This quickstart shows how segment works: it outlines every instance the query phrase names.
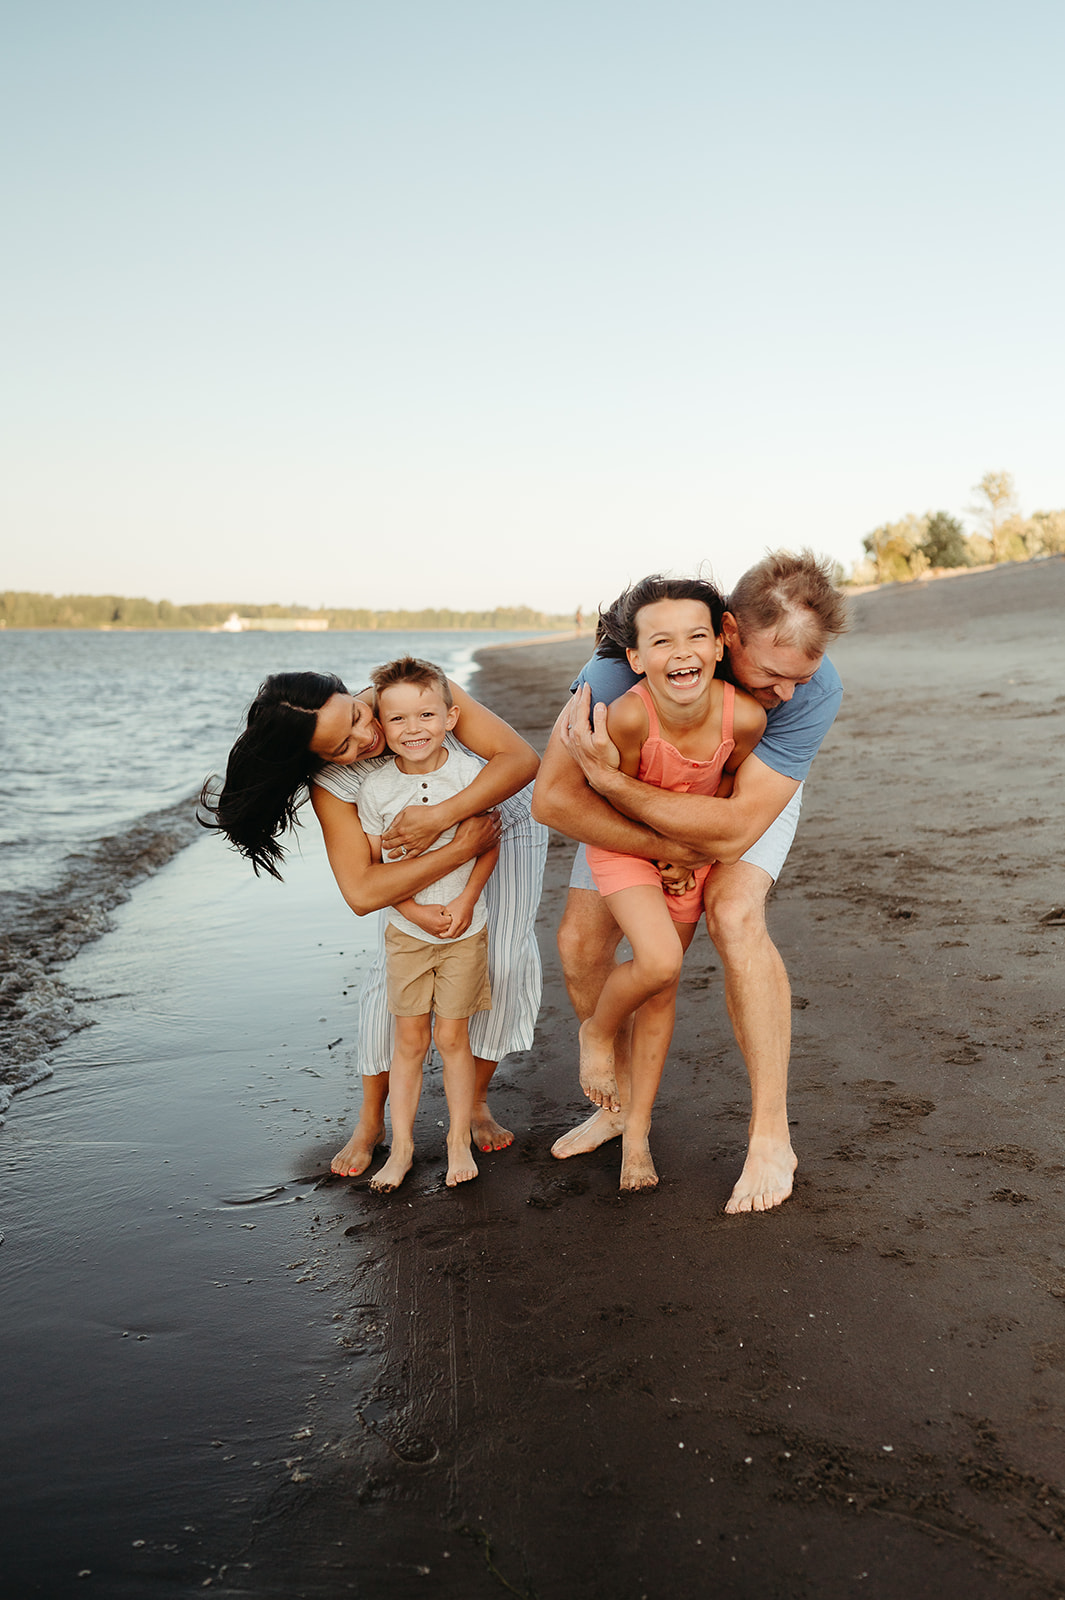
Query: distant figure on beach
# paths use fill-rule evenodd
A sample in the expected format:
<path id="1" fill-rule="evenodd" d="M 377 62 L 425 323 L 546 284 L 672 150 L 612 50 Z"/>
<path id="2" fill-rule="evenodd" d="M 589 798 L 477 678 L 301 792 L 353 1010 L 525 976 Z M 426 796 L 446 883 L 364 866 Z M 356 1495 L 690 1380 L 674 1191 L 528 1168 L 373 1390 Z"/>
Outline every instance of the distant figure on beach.
<path id="1" fill-rule="evenodd" d="M 468 1018 L 491 1007 L 487 945 L 487 911 L 482 892 L 497 862 L 500 848 L 496 844 L 387 911 L 385 936 L 388 1009 L 396 1024 L 389 1080 L 392 1138 L 389 1159 L 369 1183 L 378 1192 L 394 1191 L 408 1174 L 414 1155 L 414 1121 L 422 1089 L 423 1062 L 432 1041 L 440 1054 L 449 1113 L 447 1186 L 452 1187 L 477 1177 L 478 1170 L 470 1146 L 476 1071 L 470 1046 Z M 407 656 L 374 670 L 375 712 L 393 759 L 368 775 L 358 797 L 359 814 L 375 863 L 383 859 L 382 838 L 404 807 L 438 803 L 460 794 L 479 776 L 480 763 L 460 749 L 445 749 L 445 737 L 459 717 L 444 672 L 434 664 Z M 444 831 L 429 849 L 436 850 L 455 836 L 453 828 Z"/>
<path id="2" fill-rule="evenodd" d="M 324 835 L 330 864 L 343 898 L 358 916 L 403 902 L 454 869 L 499 844 L 499 860 L 485 890 L 492 1009 L 473 1016 L 468 1032 L 476 1066 L 471 1138 L 481 1152 L 503 1150 L 513 1142 L 513 1133 L 496 1122 L 486 1096 L 497 1065 L 507 1053 L 531 1049 L 542 989 L 542 971 L 534 927 L 547 849 L 547 830 L 530 816 L 531 785 L 539 762 L 535 751 L 509 726 L 448 679 L 448 688 L 459 715 L 446 741 L 450 750 L 471 752 L 485 763 L 476 779 L 456 797 L 402 810 L 382 837 L 383 851 L 393 858 L 375 863 L 356 803 L 363 781 L 375 767 L 390 761 L 369 688 L 354 696 L 335 675 L 301 671 L 273 674 L 263 682 L 247 713 L 247 725 L 232 748 L 220 794 L 209 779 L 201 793 L 206 825 L 217 829 L 259 870 L 280 878 L 284 834 L 298 823 L 298 809 L 308 794 Z M 387 1007 L 383 918 L 379 920 L 377 953 L 362 989 L 355 1059 L 362 1076 L 362 1102 L 356 1130 L 330 1163 L 334 1173 L 353 1178 L 367 1169 L 383 1139 L 395 1027 Z M 442 831 L 456 826 L 452 841 L 425 855 Z"/>
<path id="3" fill-rule="evenodd" d="M 766 714 L 752 698 L 714 675 L 724 652 L 721 631 L 724 600 L 707 581 L 654 575 L 621 594 L 603 620 L 601 650 L 625 661 L 642 679 L 609 705 L 605 729 L 619 753 L 619 770 L 634 779 L 678 792 L 711 795 L 730 792 L 736 772 L 760 739 L 766 725 Z M 649 1146 L 651 1114 L 673 1031 L 677 988 L 684 955 L 701 917 L 710 863 L 685 874 L 687 885 L 666 893 L 659 865 L 644 858 L 588 845 L 587 864 L 604 903 L 632 948 L 632 959 L 613 966 L 592 1012 L 579 1028 L 580 1082 L 589 1099 L 610 1112 L 621 1111 L 614 1065 L 614 1035 L 632 1019 L 629 1082 L 622 1141 L 621 1190 L 654 1188 L 658 1181 Z"/>
<path id="4" fill-rule="evenodd" d="M 619 753 L 607 730 L 605 708 L 637 680 L 636 671 L 601 643 L 573 685 L 573 695 L 556 722 L 534 791 L 534 816 L 580 842 L 558 940 L 569 995 L 580 1022 L 591 1016 L 614 966 L 621 931 L 588 870 L 586 844 L 690 868 L 713 862 L 703 891 L 708 930 L 722 961 L 730 1020 L 748 1069 L 752 1098 L 746 1161 L 725 1208 L 730 1213 L 769 1210 L 791 1195 L 796 1162 L 788 1129 L 786 1092 L 790 1049 L 790 989 L 784 964 L 765 927 L 765 902 L 789 852 L 799 815 L 803 780 L 839 708 L 843 687 L 824 650 L 848 626 L 843 599 L 833 587 L 828 564 L 808 552 L 771 554 L 744 574 L 729 597 L 721 626 L 725 646 L 721 675 L 751 696 L 766 711 L 766 733 L 737 773 L 731 795 L 678 794 L 643 782 L 621 770 Z M 624 1028 L 614 1041 L 619 1110 L 605 1104 L 555 1143 L 552 1151 L 560 1160 L 590 1151 L 624 1132 L 631 1090 Z"/>

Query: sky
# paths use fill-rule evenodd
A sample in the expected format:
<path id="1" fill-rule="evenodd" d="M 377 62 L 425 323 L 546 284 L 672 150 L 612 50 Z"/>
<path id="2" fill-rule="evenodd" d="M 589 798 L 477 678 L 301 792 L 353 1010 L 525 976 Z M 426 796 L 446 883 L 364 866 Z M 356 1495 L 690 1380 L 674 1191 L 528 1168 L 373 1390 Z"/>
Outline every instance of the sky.
<path id="1" fill-rule="evenodd" d="M 0 0 L 0 193 L 5 241 L 0 257 L 0 589 L 324 606 L 592 609 L 647 572 L 707 570 L 725 587 L 768 549 L 810 546 L 851 568 L 875 525 L 940 507 L 964 519 L 985 471 L 1010 470 L 1024 511 L 1065 507 L 1063 6 L 1053 3 L 618 0 Z"/>

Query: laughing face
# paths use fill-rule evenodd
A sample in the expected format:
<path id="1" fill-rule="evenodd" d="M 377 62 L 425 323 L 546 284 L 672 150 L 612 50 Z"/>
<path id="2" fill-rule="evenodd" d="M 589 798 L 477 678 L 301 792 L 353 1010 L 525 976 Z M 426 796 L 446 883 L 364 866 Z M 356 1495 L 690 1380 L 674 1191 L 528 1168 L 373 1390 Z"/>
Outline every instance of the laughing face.
<path id="1" fill-rule="evenodd" d="M 329 698 L 317 713 L 315 729 L 309 748 L 312 753 L 327 762 L 345 765 L 382 753 L 385 749 L 381 728 L 370 707 L 362 700 L 348 693 L 336 693 Z"/>
<path id="2" fill-rule="evenodd" d="M 402 771 L 432 771 L 442 763 L 441 753 L 445 735 L 456 723 L 459 713 L 458 706 L 448 707 L 439 690 L 410 682 L 389 684 L 378 695 L 378 712 L 387 745 L 396 756 Z"/>
<path id="3" fill-rule="evenodd" d="M 626 652 L 633 671 L 644 673 L 656 697 L 680 709 L 697 703 L 707 691 L 723 652 L 723 639 L 715 635 L 709 608 L 701 601 L 664 599 L 642 607 L 636 616 L 637 647 Z"/>

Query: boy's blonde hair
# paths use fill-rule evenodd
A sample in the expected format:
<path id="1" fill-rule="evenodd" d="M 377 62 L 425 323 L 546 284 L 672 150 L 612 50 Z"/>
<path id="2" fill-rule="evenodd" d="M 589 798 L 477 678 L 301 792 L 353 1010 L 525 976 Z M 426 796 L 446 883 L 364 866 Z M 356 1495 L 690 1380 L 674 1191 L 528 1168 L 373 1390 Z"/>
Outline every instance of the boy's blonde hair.
<path id="1" fill-rule="evenodd" d="M 441 696 L 447 708 L 452 708 L 453 700 L 448 679 L 442 668 L 435 664 L 421 659 L 405 656 L 377 668 L 370 674 L 375 697 L 375 713 L 378 708 L 379 699 L 383 690 L 396 684 L 409 683 L 423 688 L 436 690 Z"/>

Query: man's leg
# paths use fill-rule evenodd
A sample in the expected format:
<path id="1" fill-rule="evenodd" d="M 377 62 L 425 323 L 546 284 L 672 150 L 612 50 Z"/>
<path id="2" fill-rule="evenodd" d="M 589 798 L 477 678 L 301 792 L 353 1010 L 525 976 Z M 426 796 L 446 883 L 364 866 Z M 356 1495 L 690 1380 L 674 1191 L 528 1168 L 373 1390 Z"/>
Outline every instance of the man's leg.
<path id="1" fill-rule="evenodd" d="M 570 888 L 557 940 L 567 990 L 579 1024 L 593 1014 L 601 991 L 615 967 L 615 955 L 622 933 L 597 890 Z M 615 1039 L 615 1069 L 622 1112 L 600 1110 L 555 1142 L 551 1153 L 560 1159 L 591 1151 L 610 1139 L 620 1136 L 624 1127 L 624 1109 L 628 1102 L 630 1086 L 629 1059 L 631 1027 L 626 1025 Z"/>
<path id="2" fill-rule="evenodd" d="M 768 871 L 742 860 L 732 865 L 716 865 L 709 877 L 706 892 L 707 925 L 724 967 L 726 1001 L 732 1026 L 747 1067 L 751 1087 L 752 1105 L 746 1163 L 725 1210 L 730 1213 L 771 1210 L 791 1194 L 796 1161 L 788 1131 L 786 1092 L 791 1039 L 791 995 L 786 969 L 765 925 L 765 901 L 774 880 Z"/>

